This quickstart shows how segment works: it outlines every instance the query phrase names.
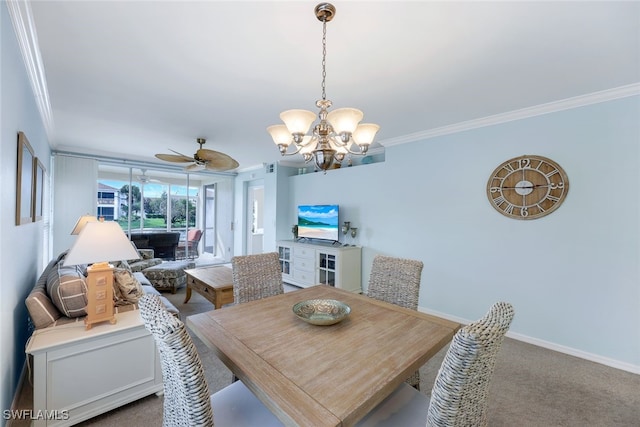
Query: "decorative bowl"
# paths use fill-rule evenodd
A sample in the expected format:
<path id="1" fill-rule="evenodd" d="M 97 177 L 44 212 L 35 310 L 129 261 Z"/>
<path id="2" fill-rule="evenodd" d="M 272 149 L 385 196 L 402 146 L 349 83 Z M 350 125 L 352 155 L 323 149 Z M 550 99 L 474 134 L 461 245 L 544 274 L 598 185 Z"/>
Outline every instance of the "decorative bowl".
<path id="1" fill-rule="evenodd" d="M 299 302 L 294 305 L 292 309 L 295 315 L 301 319 L 311 324 L 318 325 L 331 325 L 339 322 L 349 316 L 351 310 L 349 306 L 343 302 L 331 299 L 313 299 Z"/>

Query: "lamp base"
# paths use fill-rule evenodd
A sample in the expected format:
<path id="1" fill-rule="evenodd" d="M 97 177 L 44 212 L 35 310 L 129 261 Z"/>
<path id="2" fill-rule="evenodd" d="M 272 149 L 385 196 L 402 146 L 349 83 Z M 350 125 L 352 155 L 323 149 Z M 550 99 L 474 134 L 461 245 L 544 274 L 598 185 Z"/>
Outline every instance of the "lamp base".
<path id="1" fill-rule="evenodd" d="M 85 324 L 87 330 L 91 329 L 93 324 L 101 322 L 108 321 L 112 324 L 116 323 L 113 300 L 113 267 L 107 263 L 95 264 L 87 268 L 87 300 Z"/>

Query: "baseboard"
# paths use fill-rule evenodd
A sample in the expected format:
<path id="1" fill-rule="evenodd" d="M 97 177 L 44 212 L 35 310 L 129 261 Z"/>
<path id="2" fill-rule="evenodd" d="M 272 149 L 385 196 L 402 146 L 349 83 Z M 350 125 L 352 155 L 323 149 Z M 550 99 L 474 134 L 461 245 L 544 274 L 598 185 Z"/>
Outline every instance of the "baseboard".
<path id="1" fill-rule="evenodd" d="M 515 340 L 524 342 L 561 353 L 569 355 L 593 362 L 632 373 L 640 375 L 640 366 L 624 362 L 618 360 L 587 352 L 566 346 L 551 342 L 532 337 L 522 334 L 509 331 L 506 336 Z M 465 319 L 443 313 L 433 310 L 420 307 L 417 309 L 421 312 L 454 321 L 465 325 L 471 323 L 470 319 Z"/>
<path id="2" fill-rule="evenodd" d="M 13 398 L 11 405 L 11 412 L 15 411 L 29 409 L 33 408 L 24 408 L 20 406 L 21 397 L 25 389 L 25 384 L 27 380 L 27 363 L 26 358 L 23 364 L 16 389 Z M 16 427 L 25 425 L 25 421 L 9 418 L 6 423 L 6 427 Z"/>

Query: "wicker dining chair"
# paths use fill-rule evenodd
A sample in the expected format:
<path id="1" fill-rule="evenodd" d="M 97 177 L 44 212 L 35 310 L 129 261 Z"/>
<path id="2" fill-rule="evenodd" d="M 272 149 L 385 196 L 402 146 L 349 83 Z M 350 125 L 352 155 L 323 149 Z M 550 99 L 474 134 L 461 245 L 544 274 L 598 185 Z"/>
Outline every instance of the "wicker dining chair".
<path id="1" fill-rule="evenodd" d="M 432 426 L 486 426 L 488 422 L 487 412 L 489 387 L 493 374 L 498 353 L 514 316 L 514 311 L 511 303 L 499 302 L 494 304 L 483 318 L 460 329 L 454 336 L 436 377 L 430 398 L 403 383 L 388 397 L 357 424 L 361 427 L 369 426 L 390 427 L 401 425 L 406 427 L 423 425 Z"/>
<path id="2" fill-rule="evenodd" d="M 243 303 L 259 299 L 284 293 L 284 287 L 282 279 L 282 272 L 277 251 L 267 253 L 239 256 L 234 256 L 231 261 L 232 269 L 234 300 L 235 304 Z"/>
<path id="3" fill-rule="evenodd" d="M 423 262 L 417 260 L 407 259 L 376 255 L 373 260 L 367 292 L 367 296 L 417 311 L 420 284 L 421 280 L 421 274 L 423 267 Z M 419 371 L 416 371 L 405 381 L 418 390 L 420 389 L 420 376 Z"/>
<path id="4" fill-rule="evenodd" d="M 172 427 L 213 426 L 215 413 L 215 426 L 223 426 L 258 425 L 263 426 L 279 426 L 283 425 L 241 381 L 235 382 L 210 396 L 201 360 L 183 322 L 168 312 L 157 295 L 146 294 L 139 301 L 140 314 L 146 328 L 152 334 L 160 355 L 163 379 L 164 396 L 163 407 L 163 427 Z"/>

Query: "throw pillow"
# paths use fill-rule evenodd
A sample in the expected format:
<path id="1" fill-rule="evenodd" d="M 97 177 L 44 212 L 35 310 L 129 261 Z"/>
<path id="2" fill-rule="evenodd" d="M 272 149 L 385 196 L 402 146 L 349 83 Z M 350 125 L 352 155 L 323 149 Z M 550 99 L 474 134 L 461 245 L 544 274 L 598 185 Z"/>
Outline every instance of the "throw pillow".
<path id="1" fill-rule="evenodd" d="M 115 279 L 115 270 L 114 273 L 114 279 L 112 284 L 113 292 L 113 296 L 114 306 L 117 306 L 116 307 L 130 304 L 124 297 L 119 286 Z"/>
<path id="2" fill-rule="evenodd" d="M 118 287 L 123 299 L 129 303 L 137 303 L 144 293 L 140 283 L 129 270 L 119 269 L 114 270 L 114 283 L 116 283 Z"/>
<path id="3" fill-rule="evenodd" d="M 46 294 L 44 288 L 32 291 L 27 297 L 25 302 L 34 326 L 37 329 L 48 327 L 61 317 L 61 314 Z"/>
<path id="4" fill-rule="evenodd" d="M 122 269 L 131 271 L 131 268 L 128 262 L 129 261 L 123 260 L 120 261 L 112 261 L 108 263 L 112 265 L 113 267 L 117 269 Z"/>
<path id="5" fill-rule="evenodd" d="M 85 278 L 79 269 L 74 266 L 63 266 L 61 261 L 56 268 L 52 269 L 47 279 L 47 293 L 53 303 L 62 314 L 70 318 L 85 316 L 87 301 L 86 295 L 87 289 Z"/>

